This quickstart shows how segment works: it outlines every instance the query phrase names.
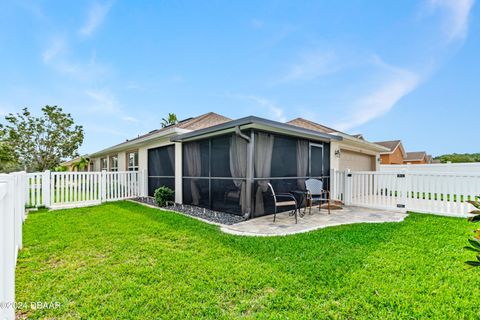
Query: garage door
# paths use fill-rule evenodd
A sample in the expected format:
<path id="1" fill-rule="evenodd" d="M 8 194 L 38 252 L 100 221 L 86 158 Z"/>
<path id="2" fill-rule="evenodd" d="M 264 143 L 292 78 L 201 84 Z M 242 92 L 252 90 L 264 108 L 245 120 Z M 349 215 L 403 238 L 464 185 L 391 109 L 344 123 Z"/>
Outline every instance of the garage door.
<path id="1" fill-rule="evenodd" d="M 341 150 L 340 163 L 340 170 L 344 170 L 349 169 L 352 171 L 375 171 L 375 157 L 373 156 L 367 155 L 346 150 Z"/>

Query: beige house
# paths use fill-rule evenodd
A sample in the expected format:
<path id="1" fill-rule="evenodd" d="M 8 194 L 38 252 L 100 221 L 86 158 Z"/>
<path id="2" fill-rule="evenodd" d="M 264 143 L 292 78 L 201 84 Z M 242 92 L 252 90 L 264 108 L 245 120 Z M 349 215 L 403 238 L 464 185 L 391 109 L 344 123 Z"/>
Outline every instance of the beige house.
<path id="1" fill-rule="evenodd" d="M 91 163 L 90 170 L 105 170 L 109 171 L 140 170 L 146 173 L 148 184 L 148 194 L 152 196 L 157 187 L 167 186 L 175 190 L 175 201 L 225 212 L 252 217 L 266 214 L 272 210 L 267 195 L 269 182 L 277 192 L 290 192 L 304 188 L 306 179 L 313 178 L 322 180 L 328 190 L 331 169 L 362 171 L 378 170 L 380 152 L 386 152 L 388 148 L 366 141 L 361 135 L 353 136 L 304 119 L 298 118 L 286 123 L 251 116 L 234 120 L 212 112 L 199 116 L 181 121 L 177 124 L 160 129 L 94 153 L 90 155 Z"/>

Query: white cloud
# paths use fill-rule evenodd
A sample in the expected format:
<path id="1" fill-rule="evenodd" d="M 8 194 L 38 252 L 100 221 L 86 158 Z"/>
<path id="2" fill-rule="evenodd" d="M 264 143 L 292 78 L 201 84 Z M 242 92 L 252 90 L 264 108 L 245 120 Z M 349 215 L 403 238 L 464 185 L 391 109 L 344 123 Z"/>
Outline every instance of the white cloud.
<path id="1" fill-rule="evenodd" d="M 89 36 L 93 34 L 97 28 L 101 25 L 112 6 L 111 2 L 101 4 L 96 2 L 89 8 L 87 19 L 84 24 L 80 29 L 79 32 L 82 36 Z"/>
<path id="2" fill-rule="evenodd" d="M 62 37 L 54 37 L 48 47 L 43 51 L 42 55 L 42 59 L 44 63 L 48 63 L 59 56 L 59 55 L 65 51 L 66 47 L 65 39 Z"/>
<path id="3" fill-rule="evenodd" d="M 259 29 L 263 27 L 264 25 L 264 21 L 257 19 L 252 19 L 250 22 L 251 27 L 255 29 Z"/>
<path id="4" fill-rule="evenodd" d="M 461 40 L 465 38 L 468 32 L 468 25 L 470 13 L 475 1 L 476 0 L 429 0 L 429 4 L 432 9 L 437 10 L 441 10 L 445 17 L 444 24 L 444 29 L 449 41 L 456 40 Z"/>
<path id="5" fill-rule="evenodd" d="M 139 122 L 139 120 L 133 117 L 129 116 L 122 116 L 121 119 L 128 122 L 137 123 Z"/>
<path id="6" fill-rule="evenodd" d="M 239 99 L 252 101 L 270 113 L 268 117 L 281 122 L 287 122 L 286 118 L 284 114 L 284 110 L 274 102 L 271 100 L 266 98 L 253 95 L 230 94 L 227 97 Z"/>
<path id="7" fill-rule="evenodd" d="M 93 100 L 96 102 L 92 107 L 94 111 L 101 113 L 113 114 L 119 112 L 118 104 L 116 98 L 112 93 L 107 90 L 103 89 L 104 90 L 88 90 L 84 93 Z"/>
<path id="8" fill-rule="evenodd" d="M 51 67 L 59 73 L 70 76 L 78 80 L 89 81 L 93 79 L 97 80 L 107 75 L 109 71 L 107 67 L 97 63 L 95 57 L 95 53 L 93 52 L 89 61 L 86 62 L 73 60 L 69 55 L 69 47 L 67 39 L 65 37 L 57 36 L 52 38 L 49 44 L 41 54 L 42 60 L 45 64 Z"/>
<path id="9" fill-rule="evenodd" d="M 290 69 L 284 76 L 280 78 L 280 82 L 287 82 L 299 80 L 311 80 L 321 76 L 335 72 L 339 69 L 339 65 L 336 56 L 334 52 L 323 52 L 317 51 L 301 55 L 298 62 L 294 63 L 290 68 Z"/>
<path id="10" fill-rule="evenodd" d="M 383 115 L 390 111 L 397 103 L 401 99 L 417 88 L 421 81 L 421 76 L 411 70 L 397 68 L 386 64 L 379 60 L 376 62 L 387 71 L 388 75 L 381 85 L 371 91 L 367 94 L 361 97 L 353 104 L 353 108 L 350 109 L 350 113 L 345 120 L 334 125 L 336 129 L 344 131 L 357 127 Z"/>

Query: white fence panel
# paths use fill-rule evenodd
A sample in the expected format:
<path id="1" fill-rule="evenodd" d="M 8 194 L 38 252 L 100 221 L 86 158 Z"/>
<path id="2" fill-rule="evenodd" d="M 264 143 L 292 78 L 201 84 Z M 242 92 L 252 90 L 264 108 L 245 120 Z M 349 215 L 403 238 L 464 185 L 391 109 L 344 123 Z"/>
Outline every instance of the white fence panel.
<path id="1" fill-rule="evenodd" d="M 368 207 L 372 208 L 381 209 L 404 211 L 404 204 L 403 200 L 406 196 L 405 183 L 405 178 L 399 177 L 397 173 L 381 172 L 374 172 L 366 171 L 364 172 L 351 172 L 347 177 L 350 181 L 349 204 L 356 206 Z"/>
<path id="2" fill-rule="evenodd" d="M 469 200 L 473 200 L 480 195 L 480 174 L 456 173 L 417 172 L 416 172 L 407 173 L 409 180 L 406 205 L 409 211 L 432 213 L 436 213 L 444 215 L 466 216 L 474 207 L 466 202 Z"/>
<path id="3" fill-rule="evenodd" d="M 44 173 L 38 172 L 34 173 L 27 173 L 26 176 L 27 182 L 25 186 L 25 203 L 27 207 L 40 207 L 45 205 L 44 201 L 44 191 L 42 185 L 44 177 Z"/>
<path id="4" fill-rule="evenodd" d="M 0 285 L 0 319 L 15 319 L 14 297 L 15 291 L 15 269 L 18 253 L 22 246 L 22 228 L 25 217 L 25 206 L 26 198 L 25 187 L 27 180 L 24 172 L 9 174 L 0 174 Z"/>
<path id="5" fill-rule="evenodd" d="M 102 174 L 99 172 L 52 172 L 50 182 L 51 208 L 63 208 L 76 207 L 100 204 L 102 199 L 98 184 L 100 183 L 98 177 Z"/>
<path id="6" fill-rule="evenodd" d="M 480 174 L 480 163 L 449 163 L 427 164 L 417 164 L 395 165 L 380 165 L 380 171 L 385 171 L 396 172 L 404 170 L 414 173 L 415 172 L 447 173 Z"/>
<path id="7" fill-rule="evenodd" d="M 135 171 L 104 172 L 55 172 L 51 173 L 50 185 L 51 207 L 55 209 L 77 207 L 100 204 L 107 201 L 114 201 L 127 199 L 142 196 L 144 191 L 141 187 L 146 173 Z"/>
<path id="8" fill-rule="evenodd" d="M 332 200 L 335 200 L 344 202 L 345 200 L 345 180 L 346 174 L 344 171 L 340 171 L 332 169 L 331 172 L 331 181 L 332 179 L 330 194 Z"/>
<path id="9" fill-rule="evenodd" d="M 105 201 L 113 201 L 137 197 L 141 196 L 143 193 L 141 189 L 144 174 L 143 172 L 133 171 L 127 171 L 123 172 L 104 172 L 105 180 Z"/>
<path id="10" fill-rule="evenodd" d="M 466 201 L 473 200 L 480 195 L 480 174 L 462 173 L 416 172 L 403 171 L 363 172 L 344 172 L 344 180 L 340 172 L 334 171 L 332 175 L 332 198 L 338 200 L 343 191 L 344 204 L 381 209 L 408 211 L 464 217 L 474 208 Z"/>

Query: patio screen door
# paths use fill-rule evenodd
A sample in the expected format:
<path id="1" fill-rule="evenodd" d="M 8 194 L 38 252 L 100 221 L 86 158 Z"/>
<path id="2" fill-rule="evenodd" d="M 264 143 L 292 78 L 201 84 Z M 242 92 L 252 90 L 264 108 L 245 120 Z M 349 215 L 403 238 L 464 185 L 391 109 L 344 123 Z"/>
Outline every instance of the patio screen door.
<path id="1" fill-rule="evenodd" d="M 324 152 L 323 145 L 319 144 L 310 144 L 310 176 L 313 177 L 321 177 L 325 175 L 324 168 Z"/>

